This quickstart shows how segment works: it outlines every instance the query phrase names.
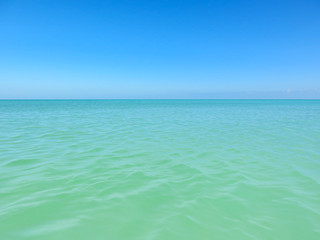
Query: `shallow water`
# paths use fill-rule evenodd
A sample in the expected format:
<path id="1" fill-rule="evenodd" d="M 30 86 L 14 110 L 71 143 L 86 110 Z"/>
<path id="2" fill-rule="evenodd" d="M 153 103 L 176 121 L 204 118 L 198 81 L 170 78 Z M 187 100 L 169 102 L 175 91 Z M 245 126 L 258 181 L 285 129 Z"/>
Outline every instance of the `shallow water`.
<path id="1" fill-rule="evenodd" d="M 141 239 L 169 240 L 173 239 L 198 240 L 298 239 L 320 239 L 320 100 L 83 100 L 13 101 L 1 100 L 0 105 L 0 239 L 9 240 L 25 239 L 40 240 L 49 240 L 91 239 L 96 240 Z"/>

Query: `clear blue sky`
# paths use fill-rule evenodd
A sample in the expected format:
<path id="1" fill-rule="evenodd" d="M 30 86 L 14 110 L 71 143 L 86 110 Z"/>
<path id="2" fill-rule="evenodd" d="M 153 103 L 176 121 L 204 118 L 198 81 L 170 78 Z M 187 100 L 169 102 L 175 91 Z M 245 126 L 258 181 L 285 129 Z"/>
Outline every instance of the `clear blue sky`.
<path id="1" fill-rule="evenodd" d="M 23 1 L 9 0 L 0 0 L 0 98 L 320 98 L 320 0 L 291 0 L 203 1 L 199 0 L 191 1 L 184 0 L 132 1 L 127 0 L 101 1 L 64 0 L 44 1 L 27 0 Z"/>

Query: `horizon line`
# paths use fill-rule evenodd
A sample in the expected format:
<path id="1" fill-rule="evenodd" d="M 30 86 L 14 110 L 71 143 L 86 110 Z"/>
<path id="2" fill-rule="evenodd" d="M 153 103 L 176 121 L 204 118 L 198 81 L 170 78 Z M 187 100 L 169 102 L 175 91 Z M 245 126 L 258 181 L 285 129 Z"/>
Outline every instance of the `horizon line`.
<path id="1" fill-rule="evenodd" d="M 320 98 L 0 98 L 0 101 L 5 100 L 320 100 Z"/>

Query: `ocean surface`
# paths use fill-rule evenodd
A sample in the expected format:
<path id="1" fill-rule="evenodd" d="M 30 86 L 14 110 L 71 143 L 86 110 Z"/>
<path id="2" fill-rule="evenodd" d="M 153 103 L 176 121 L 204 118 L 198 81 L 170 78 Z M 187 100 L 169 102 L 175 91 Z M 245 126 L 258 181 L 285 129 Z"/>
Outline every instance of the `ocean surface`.
<path id="1" fill-rule="evenodd" d="M 14 100 L 0 100 L 0 240 L 84 240 L 263 240 L 320 240 L 320 100 Z"/>

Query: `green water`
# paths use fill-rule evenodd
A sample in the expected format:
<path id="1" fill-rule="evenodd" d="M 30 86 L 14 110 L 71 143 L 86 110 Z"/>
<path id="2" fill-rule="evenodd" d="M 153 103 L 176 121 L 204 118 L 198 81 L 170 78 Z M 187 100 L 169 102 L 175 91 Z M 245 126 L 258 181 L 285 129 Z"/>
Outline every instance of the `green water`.
<path id="1" fill-rule="evenodd" d="M 99 100 L 57 101 L 4 101 L 0 102 L 0 240 L 30 239 L 35 240 L 116 240 L 120 239 L 155 240 L 246 240 L 250 239 L 303 240 L 320 239 L 320 100 Z"/>

